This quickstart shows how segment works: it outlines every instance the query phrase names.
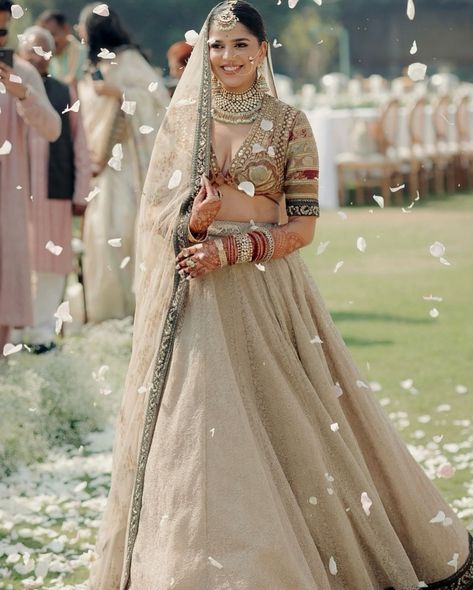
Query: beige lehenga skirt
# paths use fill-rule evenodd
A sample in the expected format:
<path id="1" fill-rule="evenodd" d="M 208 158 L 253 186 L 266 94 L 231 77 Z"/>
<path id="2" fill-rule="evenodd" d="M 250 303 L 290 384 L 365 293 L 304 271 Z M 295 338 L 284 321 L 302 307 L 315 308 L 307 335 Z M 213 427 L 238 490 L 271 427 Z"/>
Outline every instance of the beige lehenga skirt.
<path id="1" fill-rule="evenodd" d="M 132 552 L 128 589 L 134 590 L 412 590 L 429 587 L 447 590 L 473 589 L 473 557 L 466 530 L 407 449 L 354 364 L 298 252 L 260 267 L 250 264 L 223 268 L 191 283 L 188 300 L 179 325 L 168 376 L 146 465 L 139 525 Z M 218 222 L 211 227 L 214 234 L 247 230 L 249 225 Z M 430 522 L 442 510 L 449 524 Z"/>

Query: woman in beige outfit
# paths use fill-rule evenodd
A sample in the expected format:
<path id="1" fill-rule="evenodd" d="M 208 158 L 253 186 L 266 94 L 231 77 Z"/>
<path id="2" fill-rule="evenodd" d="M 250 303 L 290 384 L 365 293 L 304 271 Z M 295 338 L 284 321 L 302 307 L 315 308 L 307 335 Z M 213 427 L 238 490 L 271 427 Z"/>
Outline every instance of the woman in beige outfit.
<path id="1" fill-rule="evenodd" d="M 468 590 L 473 585 L 473 555 L 467 530 L 413 459 L 351 359 L 300 256 L 299 249 L 311 242 L 317 217 L 317 150 L 306 115 L 276 99 L 264 25 L 257 11 L 242 0 L 218 4 L 205 23 L 159 133 L 144 190 L 139 227 L 140 247 L 145 269 L 138 287 L 133 352 L 115 439 L 112 484 L 90 580 L 90 590 L 411 590 L 422 588 Z M 430 522 L 441 510 L 448 520 L 443 525 Z"/>

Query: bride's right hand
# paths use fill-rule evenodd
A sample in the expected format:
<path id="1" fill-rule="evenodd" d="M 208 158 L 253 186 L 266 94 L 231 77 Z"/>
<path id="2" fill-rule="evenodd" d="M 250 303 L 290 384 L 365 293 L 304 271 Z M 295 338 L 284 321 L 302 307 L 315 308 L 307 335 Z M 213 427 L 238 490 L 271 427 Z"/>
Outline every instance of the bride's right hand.
<path id="1" fill-rule="evenodd" d="M 201 235 L 206 233 L 209 227 L 216 217 L 221 208 L 222 202 L 221 192 L 216 188 L 204 174 L 202 177 L 202 186 L 199 192 L 194 199 L 189 225 L 189 229 L 193 235 Z"/>

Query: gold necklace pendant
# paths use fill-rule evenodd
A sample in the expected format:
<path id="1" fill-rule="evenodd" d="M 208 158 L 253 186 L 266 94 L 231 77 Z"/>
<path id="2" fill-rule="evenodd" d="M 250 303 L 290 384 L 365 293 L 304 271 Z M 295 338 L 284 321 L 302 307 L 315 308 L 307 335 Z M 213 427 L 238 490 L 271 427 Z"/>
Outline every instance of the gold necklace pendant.
<path id="1" fill-rule="evenodd" d="M 255 121 L 262 106 L 265 85 L 261 84 L 260 78 L 257 78 L 251 87 L 246 91 L 242 93 L 236 93 L 226 90 L 217 79 L 212 79 L 212 117 L 217 121 L 232 124 L 249 124 Z"/>

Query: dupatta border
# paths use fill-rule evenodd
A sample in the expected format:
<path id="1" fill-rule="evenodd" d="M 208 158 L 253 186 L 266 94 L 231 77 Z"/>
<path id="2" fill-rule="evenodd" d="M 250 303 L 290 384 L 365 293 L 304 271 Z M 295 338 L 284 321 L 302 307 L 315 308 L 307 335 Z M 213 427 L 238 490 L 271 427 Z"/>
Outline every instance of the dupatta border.
<path id="1" fill-rule="evenodd" d="M 128 589 L 133 551 L 138 533 L 146 468 L 164 390 L 172 358 L 172 354 L 179 321 L 185 308 L 186 298 L 188 291 L 188 281 L 180 276 L 176 270 L 174 277 L 173 291 L 168 309 L 156 358 L 139 453 L 137 470 L 130 511 L 127 538 L 120 590 Z M 203 68 L 198 110 L 198 118 L 194 142 L 194 150 L 191 177 L 190 195 L 182 202 L 173 236 L 174 251 L 176 255 L 188 245 L 187 230 L 188 222 L 194 198 L 200 188 L 201 175 L 208 171 L 210 154 L 209 137 L 211 114 L 211 69 L 207 51 L 208 26 L 205 38 Z"/>

